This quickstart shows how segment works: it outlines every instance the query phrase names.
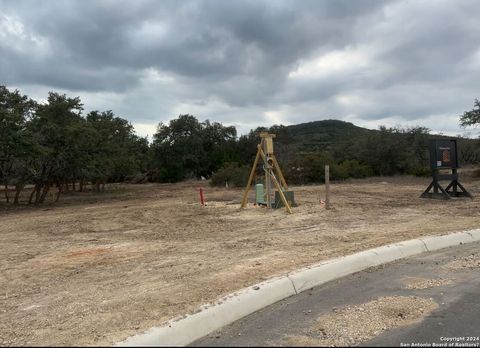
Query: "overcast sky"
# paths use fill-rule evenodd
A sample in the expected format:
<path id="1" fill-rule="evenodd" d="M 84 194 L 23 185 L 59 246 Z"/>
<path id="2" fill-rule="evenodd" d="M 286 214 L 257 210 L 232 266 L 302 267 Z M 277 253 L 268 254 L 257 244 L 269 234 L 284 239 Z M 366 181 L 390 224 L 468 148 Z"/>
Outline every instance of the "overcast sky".
<path id="1" fill-rule="evenodd" d="M 435 131 L 453 135 L 466 133 L 457 124 L 462 111 L 473 109 L 474 98 L 480 98 L 480 1 L 419 1 L 338 1 L 273 0 L 269 1 L 121 1 L 117 0 L 35 1 L 0 0 L 0 83 L 15 88 L 35 99 L 43 100 L 51 90 L 82 98 L 86 111 L 112 109 L 115 114 L 131 121 L 140 135 L 152 135 L 157 125 L 185 113 L 235 126 L 241 134 L 259 125 L 288 124 L 334 118 L 375 129 L 380 125 L 425 126 Z"/>

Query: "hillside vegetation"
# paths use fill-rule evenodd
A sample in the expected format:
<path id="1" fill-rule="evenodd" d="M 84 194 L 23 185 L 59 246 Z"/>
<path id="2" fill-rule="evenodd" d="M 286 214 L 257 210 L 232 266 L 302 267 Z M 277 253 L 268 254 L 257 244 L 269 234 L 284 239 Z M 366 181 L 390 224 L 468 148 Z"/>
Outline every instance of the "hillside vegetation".
<path id="1" fill-rule="evenodd" d="M 111 110 L 83 113 L 83 105 L 78 97 L 72 98 L 51 91 L 45 103 L 37 103 L 19 92 L 0 86 L 0 183 L 4 188 L 6 202 L 19 203 L 20 192 L 28 185 L 34 185 L 27 202 L 41 204 L 50 190 L 55 186 L 57 198 L 72 185 L 74 190 L 83 191 L 87 182 L 100 192 L 107 182 L 176 182 L 189 178 L 207 178 L 214 185 L 240 186 L 246 184 L 249 168 L 255 156 L 259 132 L 266 130 L 276 134 L 275 151 L 288 181 L 292 183 L 310 183 L 323 181 L 324 165 L 330 164 L 332 179 L 360 178 L 376 175 L 410 174 L 417 175 L 428 175 L 428 141 L 434 136 L 424 127 L 402 129 L 381 127 L 377 130 L 370 130 L 337 120 L 326 120 L 287 126 L 278 125 L 268 128 L 260 127 L 238 138 L 236 128 L 209 121 L 201 122 L 193 115 L 182 115 L 166 124 L 160 123 L 151 143 L 145 138 L 137 136 L 133 127 L 128 121 L 115 115 Z M 472 164 L 480 162 L 480 148 L 478 140 L 459 139 L 461 164 Z"/>

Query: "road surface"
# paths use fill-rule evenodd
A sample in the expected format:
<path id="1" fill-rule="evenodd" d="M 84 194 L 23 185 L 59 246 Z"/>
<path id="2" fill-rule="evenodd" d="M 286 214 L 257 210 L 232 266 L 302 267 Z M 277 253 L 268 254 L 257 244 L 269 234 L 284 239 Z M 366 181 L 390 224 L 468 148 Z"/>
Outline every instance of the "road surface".
<path id="1" fill-rule="evenodd" d="M 396 327 L 384 327 L 372 335 L 367 324 L 358 331 L 358 327 L 354 325 L 346 328 L 342 335 L 351 338 L 350 345 L 379 346 L 471 346 L 480 347 L 480 243 L 472 243 L 425 254 L 366 270 L 320 286 L 279 302 L 242 319 L 193 343 L 192 346 L 279 346 L 302 345 L 326 345 L 321 336 L 316 329 L 321 322 L 346 308 L 356 312 L 359 307 L 366 308 L 366 303 L 385 297 L 395 299 L 401 296 L 410 299 L 421 298 L 432 302 L 436 308 L 411 323 L 401 324 Z M 394 318 L 394 322 L 403 322 Z"/>

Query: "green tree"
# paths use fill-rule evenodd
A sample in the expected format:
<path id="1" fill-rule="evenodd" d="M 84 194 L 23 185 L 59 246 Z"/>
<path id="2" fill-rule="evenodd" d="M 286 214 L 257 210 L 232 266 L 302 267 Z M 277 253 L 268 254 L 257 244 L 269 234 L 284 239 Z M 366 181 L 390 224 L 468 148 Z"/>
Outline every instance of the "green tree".
<path id="1" fill-rule="evenodd" d="M 176 119 L 171 120 L 168 125 L 160 123 L 154 136 L 153 144 L 154 148 L 156 169 L 155 179 L 162 181 L 174 182 L 182 180 L 188 176 L 191 177 L 201 175 L 198 169 L 206 156 L 203 149 L 202 126 L 194 116 L 188 115 L 181 115 Z"/>
<path id="2" fill-rule="evenodd" d="M 135 134 L 133 126 L 126 120 L 115 116 L 111 110 L 103 112 L 93 111 L 87 115 L 86 120 L 91 136 L 88 142 L 90 145 L 88 152 L 91 156 L 91 160 L 83 176 L 95 182 L 97 186 L 97 190 L 100 190 L 100 185 L 104 186 L 105 182 L 110 181 L 123 181 L 127 176 L 147 170 L 148 154 L 148 141 L 144 138 L 139 137 Z"/>
<path id="3" fill-rule="evenodd" d="M 35 185 L 35 188 L 30 197 L 29 202 L 42 203 L 53 184 L 58 184 L 60 194 L 61 183 L 68 181 L 71 177 L 73 169 L 72 163 L 76 154 L 78 134 L 78 128 L 80 128 L 82 123 L 81 113 L 83 106 L 79 98 L 68 98 L 65 94 L 61 95 L 50 91 L 48 98 L 47 103 L 38 105 L 36 112 L 29 123 L 28 127 L 39 145 L 39 152 L 32 164 L 33 175 L 32 180 Z"/>
<path id="4" fill-rule="evenodd" d="M 30 178 L 32 174 L 29 167 L 30 163 L 38 151 L 38 148 L 27 125 L 35 107 L 35 103 L 26 96 L 21 94 L 18 90 L 11 92 L 4 86 L 0 86 L 0 183 L 4 185 L 7 202 L 9 201 L 7 185 L 11 184 L 15 185 L 16 191 L 14 203 L 18 203 L 19 195 L 25 184 Z"/>
<path id="5" fill-rule="evenodd" d="M 219 123 L 207 121 L 201 123 L 194 116 L 186 114 L 170 121 L 168 125 L 160 123 L 154 136 L 153 144 L 154 160 L 154 169 L 153 178 L 160 181 L 173 182 L 189 178 L 202 176 L 208 178 L 226 162 L 233 162 L 238 160 L 236 144 L 236 127 L 226 127 Z"/>
<path id="6" fill-rule="evenodd" d="M 202 130 L 201 130 L 203 142 L 202 144 L 204 152 L 208 157 L 203 160 L 199 173 L 200 175 L 206 177 L 210 177 L 212 173 L 219 169 L 225 162 L 238 162 L 238 157 L 236 151 L 236 137 L 237 133 L 234 126 L 224 126 L 220 123 L 216 122 L 211 123 L 208 119 L 202 125 Z"/>
<path id="7" fill-rule="evenodd" d="M 476 99 L 475 99 L 474 103 L 474 107 L 473 109 L 469 111 L 465 111 L 460 117 L 460 125 L 463 127 L 478 125 L 480 124 L 480 100 Z"/>
<path id="8" fill-rule="evenodd" d="M 238 140 L 237 151 L 237 157 L 239 158 L 239 162 L 245 164 L 250 164 L 253 162 L 257 152 L 257 145 L 259 144 L 260 140 L 259 134 L 264 131 L 268 131 L 268 129 L 264 127 L 258 127 L 254 130 L 251 130 L 248 134 L 240 136 Z"/>

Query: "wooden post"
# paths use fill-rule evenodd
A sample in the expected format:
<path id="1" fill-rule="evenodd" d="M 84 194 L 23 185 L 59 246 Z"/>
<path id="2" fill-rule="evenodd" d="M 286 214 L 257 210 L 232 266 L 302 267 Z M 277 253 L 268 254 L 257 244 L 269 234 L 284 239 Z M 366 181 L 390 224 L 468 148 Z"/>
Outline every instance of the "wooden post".
<path id="1" fill-rule="evenodd" d="M 267 206 L 268 208 L 272 208 L 271 199 L 271 183 L 270 172 L 269 168 L 267 168 L 264 170 L 265 174 L 266 193 L 266 198 Z M 266 161 L 264 162 L 267 163 Z M 269 164 L 265 164 L 267 165 Z"/>
<path id="2" fill-rule="evenodd" d="M 242 201 L 241 208 L 245 207 L 247 203 L 248 195 L 255 173 L 259 158 L 260 158 L 260 152 L 261 146 L 263 142 L 257 146 L 257 152 L 253 166 L 248 180 L 247 184 Z"/>
<path id="3" fill-rule="evenodd" d="M 329 173 L 329 165 L 325 165 L 325 207 L 326 209 L 330 209 L 330 192 Z"/>

